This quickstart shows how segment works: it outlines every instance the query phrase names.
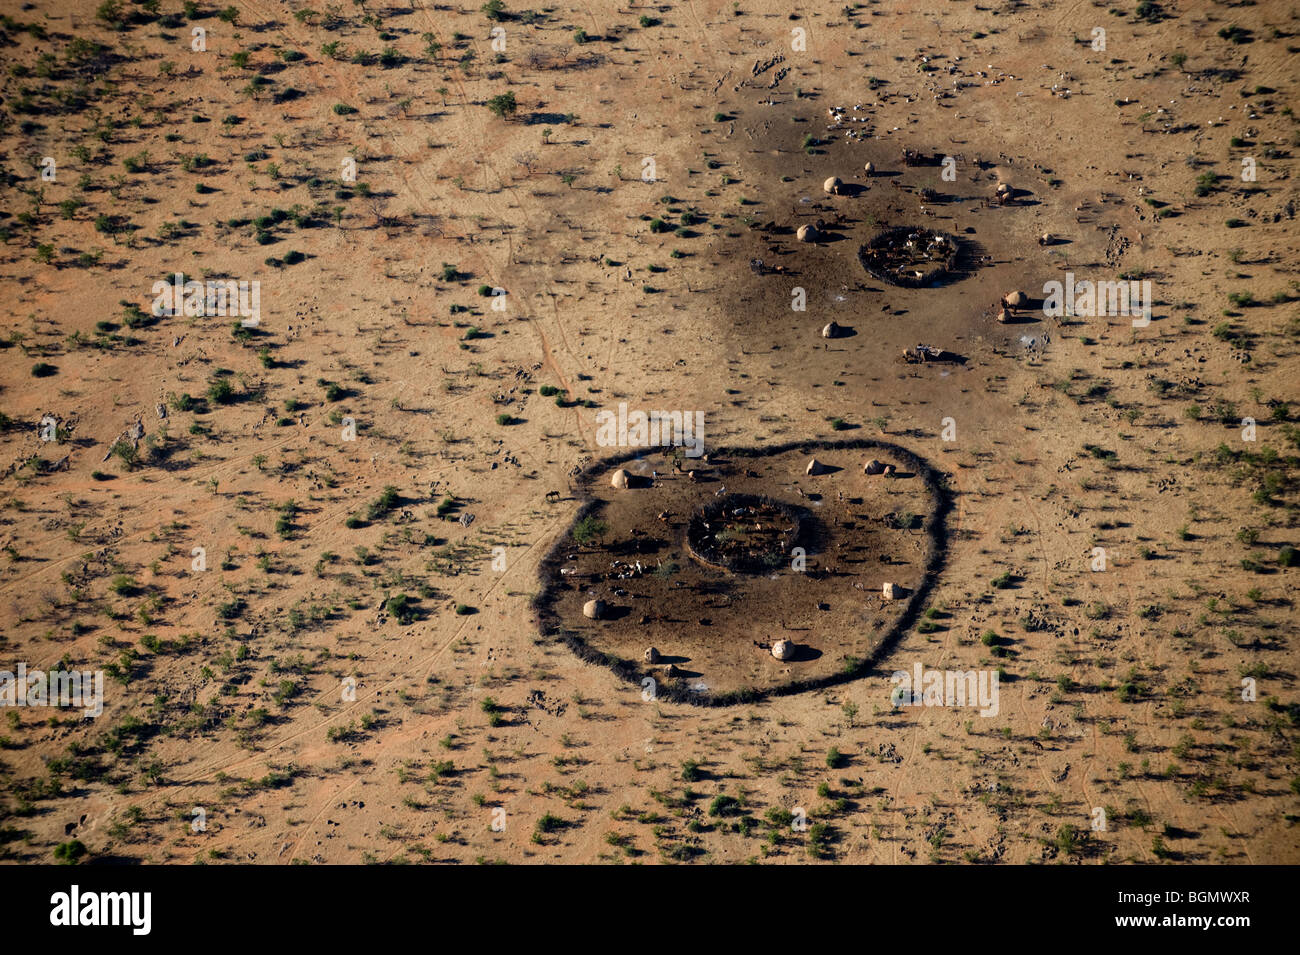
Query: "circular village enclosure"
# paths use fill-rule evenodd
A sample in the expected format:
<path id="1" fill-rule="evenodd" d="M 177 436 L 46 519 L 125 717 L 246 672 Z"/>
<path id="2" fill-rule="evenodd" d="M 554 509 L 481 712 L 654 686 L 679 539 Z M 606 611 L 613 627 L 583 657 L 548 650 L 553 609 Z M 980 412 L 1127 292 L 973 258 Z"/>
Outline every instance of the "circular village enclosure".
<path id="1" fill-rule="evenodd" d="M 542 588 L 534 604 L 542 634 L 563 641 L 584 660 L 604 665 L 632 683 L 654 678 L 657 698 L 724 706 L 861 677 L 879 663 L 898 635 L 915 622 L 944 562 L 949 498 L 941 476 L 906 448 L 876 440 L 793 443 L 775 447 L 720 449 L 694 461 L 673 448 L 649 448 L 593 463 L 579 477 L 583 507 L 541 564 Z"/>
<path id="2" fill-rule="evenodd" d="M 859 260 L 864 269 L 875 278 L 902 287 L 927 288 L 942 284 L 958 274 L 961 249 L 958 240 L 950 235 L 923 228 L 908 226 L 895 226 L 881 231 L 859 249 Z"/>

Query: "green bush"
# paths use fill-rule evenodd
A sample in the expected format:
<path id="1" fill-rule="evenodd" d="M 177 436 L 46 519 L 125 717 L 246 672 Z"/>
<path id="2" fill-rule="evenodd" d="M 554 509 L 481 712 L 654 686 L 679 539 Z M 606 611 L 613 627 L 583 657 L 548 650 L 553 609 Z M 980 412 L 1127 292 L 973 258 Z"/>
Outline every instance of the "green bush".
<path id="1" fill-rule="evenodd" d="M 237 398 L 233 386 L 227 378 L 219 378 L 211 384 L 207 392 L 208 400 L 215 404 L 224 405 L 232 404 Z"/>
<path id="2" fill-rule="evenodd" d="M 487 108 L 498 117 L 508 118 L 516 113 L 517 107 L 516 99 L 513 90 L 490 98 L 486 102 Z"/>

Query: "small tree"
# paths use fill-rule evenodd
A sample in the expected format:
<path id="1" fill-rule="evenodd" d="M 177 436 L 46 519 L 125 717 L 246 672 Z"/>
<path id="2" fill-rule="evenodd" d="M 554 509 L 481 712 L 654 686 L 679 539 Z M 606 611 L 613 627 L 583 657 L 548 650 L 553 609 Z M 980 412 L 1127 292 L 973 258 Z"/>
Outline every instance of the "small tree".
<path id="1" fill-rule="evenodd" d="M 607 533 L 608 525 L 589 514 L 576 523 L 572 531 L 572 535 L 575 541 L 580 544 L 587 544 L 594 538 L 602 538 Z"/>
<path id="2" fill-rule="evenodd" d="M 493 97 L 486 101 L 486 105 L 489 110 L 499 117 L 506 119 L 514 115 L 517 109 L 516 99 L 513 90 Z"/>

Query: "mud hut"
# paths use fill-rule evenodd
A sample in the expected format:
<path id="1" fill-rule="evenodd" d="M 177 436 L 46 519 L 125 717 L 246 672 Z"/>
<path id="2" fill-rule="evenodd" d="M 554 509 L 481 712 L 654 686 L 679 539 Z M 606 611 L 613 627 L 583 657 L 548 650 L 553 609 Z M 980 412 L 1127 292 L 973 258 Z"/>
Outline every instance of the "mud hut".
<path id="1" fill-rule="evenodd" d="M 786 661 L 791 659 L 794 655 L 796 650 L 796 646 L 793 641 L 787 640 L 778 640 L 772 645 L 771 652 L 774 658 L 780 661 Z"/>
<path id="2" fill-rule="evenodd" d="M 871 459 L 865 463 L 863 470 L 866 475 L 878 475 L 884 473 L 885 465 L 877 459 Z"/>
<path id="3" fill-rule="evenodd" d="M 656 664 L 660 662 L 661 656 L 657 648 L 652 646 L 646 649 L 644 656 L 645 662 L 651 664 Z"/>
<path id="4" fill-rule="evenodd" d="M 865 174 L 869 176 L 874 175 L 875 171 L 874 163 L 870 162 L 867 162 L 864 167 Z"/>
<path id="5" fill-rule="evenodd" d="M 1018 290 L 1013 290 L 1005 296 L 1004 301 L 1007 305 L 1013 308 L 1022 308 L 1028 300 L 1024 293 Z"/>
<path id="6" fill-rule="evenodd" d="M 824 465 L 814 457 L 810 459 L 806 467 L 805 473 L 813 476 L 822 474 L 825 469 Z"/>
<path id="7" fill-rule="evenodd" d="M 829 339 L 836 338 L 840 336 L 842 329 L 836 322 L 832 321 L 825 325 L 822 331 L 822 337 Z"/>
<path id="8" fill-rule="evenodd" d="M 797 237 L 798 241 L 808 243 L 813 243 L 817 241 L 819 237 L 818 231 L 814 225 L 806 224 L 799 227 L 797 231 Z"/>
<path id="9" fill-rule="evenodd" d="M 611 486 L 620 489 L 625 489 L 629 487 L 630 475 L 626 469 L 620 468 L 613 473 L 611 480 Z"/>
<path id="10" fill-rule="evenodd" d="M 837 177 L 831 176 L 824 181 L 823 186 L 824 191 L 829 195 L 839 195 L 843 185 L 841 180 Z"/>
<path id="11" fill-rule="evenodd" d="M 585 617 L 596 620 L 602 619 L 606 611 L 606 603 L 601 599 L 597 598 L 586 602 L 583 607 L 583 613 Z"/>

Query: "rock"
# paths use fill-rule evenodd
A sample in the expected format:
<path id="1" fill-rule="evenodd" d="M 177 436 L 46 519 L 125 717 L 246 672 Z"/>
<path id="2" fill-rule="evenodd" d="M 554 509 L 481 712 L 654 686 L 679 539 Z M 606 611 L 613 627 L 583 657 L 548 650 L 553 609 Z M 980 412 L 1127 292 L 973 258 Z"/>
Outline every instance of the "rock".
<path id="1" fill-rule="evenodd" d="M 781 661 L 786 661 L 790 659 L 794 656 L 796 650 L 796 646 L 793 641 L 787 640 L 779 640 L 774 643 L 771 649 L 773 657 Z"/>
<path id="2" fill-rule="evenodd" d="M 885 465 L 877 459 L 870 459 L 864 466 L 864 473 L 868 475 L 875 475 L 882 474 L 885 469 Z"/>
<path id="3" fill-rule="evenodd" d="M 887 600 L 892 600 L 899 596 L 899 588 L 897 588 L 895 584 L 887 582 L 883 584 L 882 591 L 882 597 Z"/>
<path id="4" fill-rule="evenodd" d="M 822 330 L 822 337 L 829 339 L 838 337 L 841 332 L 841 327 L 836 322 L 832 321 L 824 326 Z"/>
<path id="5" fill-rule="evenodd" d="M 618 468 L 611 477 L 611 486 L 615 488 L 626 489 L 629 485 L 629 481 L 630 477 L 629 473 L 626 469 Z"/>
<path id="6" fill-rule="evenodd" d="M 600 619 L 604 616 L 606 609 L 606 605 L 604 601 L 600 599 L 594 599 L 589 601 L 584 605 L 583 610 L 584 616 L 590 619 Z"/>
<path id="7" fill-rule="evenodd" d="M 653 647 L 650 647 L 645 650 L 644 656 L 645 662 L 652 664 L 656 664 L 660 662 L 661 655 L 657 648 Z"/>

